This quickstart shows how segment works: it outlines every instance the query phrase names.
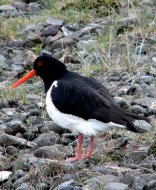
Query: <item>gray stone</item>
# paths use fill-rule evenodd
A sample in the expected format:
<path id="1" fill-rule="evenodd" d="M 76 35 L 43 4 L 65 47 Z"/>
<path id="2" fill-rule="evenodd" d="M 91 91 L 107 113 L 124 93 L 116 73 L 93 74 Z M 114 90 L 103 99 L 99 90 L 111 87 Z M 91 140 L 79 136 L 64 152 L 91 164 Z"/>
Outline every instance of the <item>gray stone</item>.
<path id="1" fill-rule="evenodd" d="M 118 30 L 132 26 L 138 24 L 139 20 L 138 16 L 132 14 L 132 15 L 129 16 L 121 19 L 119 20 L 116 27 L 117 27 L 117 31 Z"/>
<path id="2" fill-rule="evenodd" d="M 27 174 L 23 176 L 18 179 L 13 183 L 13 187 L 16 188 L 20 187 L 22 184 L 28 182 L 30 178 L 30 176 L 31 175 Z"/>
<path id="3" fill-rule="evenodd" d="M 45 126 L 40 129 L 40 132 L 43 133 L 47 132 L 52 131 L 59 134 L 60 135 L 61 135 L 66 132 L 66 129 L 63 128 L 59 126 L 54 122 L 53 121 L 49 121 L 47 122 L 46 122 Z"/>
<path id="4" fill-rule="evenodd" d="M 82 49 L 86 49 L 87 48 L 90 46 L 94 46 L 96 42 L 97 41 L 91 39 L 89 40 L 79 40 L 79 42 L 77 44 L 78 48 Z"/>
<path id="5" fill-rule="evenodd" d="M 17 156 L 18 150 L 16 147 L 12 146 L 7 146 L 5 151 L 6 151 L 7 154 L 11 156 Z"/>
<path id="6" fill-rule="evenodd" d="M 20 120 L 12 120 L 11 122 L 5 123 L 7 124 L 7 128 L 3 131 L 5 131 L 5 133 L 13 135 L 17 135 L 15 134 L 19 133 L 23 134 L 26 130 L 26 129 Z"/>
<path id="7" fill-rule="evenodd" d="M 6 4 L 5 5 L 1 5 L 0 8 L 0 12 L 5 11 L 12 11 L 16 10 L 15 7 L 11 6 L 13 5 Z"/>
<path id="8" fill-rule="evenodd" d="M 51 131 L 48 133 L 42 134 L 37 138 L 32 142 L 35 142 L 38 146 L 42 147 L 43 146 L 49 146 L 54 145 L 54 144 L 59 142 L 60 138 L 61 137 L 57 134 Z"/>
<path id="9" fill-rule="evenodd" d="M 149 109 L 152 105 L 156 104 L 156 99 L 154 98 L 149 97 L 145 97 L 143 98 L 137 99 L 133 101 L 133 103 L 141 105 L 143 107 L 149 107 Z"/>
<path id="10" fill-rule="evenodd" d="M 152 6 L 154 6 L 154 1 L 152 0 L 140 0 L 141 5 Z"/>
<path id="11" fill-rule="evenodd" d="M 103 27 L 99 24 L 94 24 L 93 23 L 89 24 L 88 26 L 86 26 L 82 29 L 81 30 L 79 35 L 82 37 L 83 36 L 87 34 L 95 33 L 96 29 L 100 29 Z"/>
<path id="12" fill-rule="evenodd" d="M 9 177 L 12 173 L 13 172 L 7 171 L 0 171 L 0 182 L 1 182 L 9 178 Z"/>
<path id="13" fill-rule="evenodd" d="M 83 190 L 93 189 L 96 190 L 102 189 L 105 190 L 104 188 L 105 184 L 111 183 L 114 182 L 119 182 L 119 178 L 115 176 L 107 174 L 108 175 L 96 176 L 98 177 L 93 177 L 84 182 L 86 185 L 83 186 Z"/>
<path id="14" fill-rule="evenodd" d="M 22 183 L 19 187 L 16 188 L 16 190 L 35 190 L 35 188 L 30 185 L 26 183 Z"/>
<path id="15" fill-rule="evenodd" d="M 28 132 L 23 133 L 23 137 L 27 140 L 31 141 L 35 139 L 35 134 L 31 132 L 27 131 Z"/>
<path id="16" fill-rule="evenodd" d="M 40 11 L 41 11 L 40 5 L 37 3 L 29 3 L 28 8 L 29 13 L 34 14 L 39 12 Z"/>
<path id="17" fill-rule="evenodd" d="M 0 134 L 0 144 L 4 146 L 9 145 L 16 145 L 21 146 L 32 147 L 36 146 L 36 143 L 28 141 L 24 139 L 16 137 L 11 135 L 5 134 Z"/>
<path id="18" fill-rule="evenodd" d="M 128 188 L 129 190 L 128 185 L 121 183 L 116 182 L 113 182 L 106 184 L 103 189 L 104 190 L 128 190 Z"/>
<path id="19" fill-rule="evenodd" d="M 17 115 L 16 108 L 2 108 L 2 112 L 8 116 L 12 116 Z"/>
<path id="20" fill-rule="evenodd" d="M 44 183 L 40 183 L 36 185 L 36 189 L 43 190 L 49 190 L 50 188 L 50 186 L 48 184 Z"/>
<path id="21" fill-rule="evenodd" d="M 2 55 L 0 53 L 0 72 L 2 69 L 6 69 L 8 66 L 6 58 Z"/>
<path id="22" fill-rule="evenodd" d="M 156 186 L 156 180 L 152 180 L 148 182 L 147 183 L 143 188 L 143 190 L 152 190 L 154 188 L 155 190 Z"/>
<path id="23" fill-rule="evenodd" d="M 25 41 L 24 40 L 24 44 L 25 46 L 32 42 L 36 43 L 34 44 L 42 43 L 42 38 L 37 34 L 33 33 L 29 33 Z"/>
<path id="24" fill-rule="evenodd" d="M 74 181 L 73 179 L 70 180 L 65 182 L 61 184 L 56 188 L 53 190 L 73 190 L 74 188 L 74 186 L 73 186 L 75 182 Z"/>
<path id="25" fill-rule="evenodd" d="M 57 26 L 61 27 L 62 26 L 64 21 L 60 19 L 48 18 L 46 22 L 48 25 L 56 26 L 57 28 Z"/>
<path id="26" fill-rule="evenodd" d="M 61 28 L 64 35 L 65 37 L 66 35 L 66 37 L 74 34 L 74 32 L 68 29 L 64 26 Z"/>
<path id="27" fill-rule="evenodd" d="M 138 105 L 133 105 L 135 106 L 132 106 L 128 109 L 132 112 L 138 114 L 145 114 L 146 112 L 144 108 Z"/>
<path id="28" fill-rule="evenodd" d="M 127 109 L 131 106 L 130 105 L 127 100 L 121 97 L 116 96 L 115 98 L 114 96 L 114 98 L 116 102 L 120 107 L 124 109 Z"/>
<path id="29" fill-rule="evenodd" d="M 51 50 L 53 51 L 54 49 L 61 48 L 65 48 L 65 47 L 70 45 L 74 43 L 73 39 L 65 37 L 63 38 L 61 38 L 53 42 L 51 46 Z"/>
<path id="30" fill-rule="evenodd" d="M 41 158 L 56 159 L 63 159 L 65 156 L 65 154 L 59 150 L 59 148 L 55 145 L 51 146 L 43 146 L 38 149 L 34 151 L 34 156 Z"/>
<path id="31" fill-rule="evenodd" d="M 49 36 L 53 36 L 56 35 L 59 29 L 58 27 L 53 26 L 49 26 L 45 28 L 44 28 L 41 33 L 41 36 L 47 36 L 45 37 Z"/>
<path id="32" fill-rule="evenodd" d="M 134 122 L 135 126 L 136 126 L 145 130 L 145 131 L 149 131 L 152 127 L 152 125 L 147 122 L 143 120 L 137 120 Z"/>

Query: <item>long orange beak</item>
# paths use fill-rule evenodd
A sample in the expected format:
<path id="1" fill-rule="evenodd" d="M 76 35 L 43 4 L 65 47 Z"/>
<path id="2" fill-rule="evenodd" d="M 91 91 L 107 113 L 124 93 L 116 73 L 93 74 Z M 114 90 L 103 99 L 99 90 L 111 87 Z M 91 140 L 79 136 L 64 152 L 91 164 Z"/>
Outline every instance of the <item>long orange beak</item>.
<path id="1" fill-rule="evenodd" d="M 33 69 L 24 76 L 16 82 L 11 85 L 11 88 L 15 88 L 25 82 L 31 78 L 35 75 L 36 75 L 36 71 Z"/>

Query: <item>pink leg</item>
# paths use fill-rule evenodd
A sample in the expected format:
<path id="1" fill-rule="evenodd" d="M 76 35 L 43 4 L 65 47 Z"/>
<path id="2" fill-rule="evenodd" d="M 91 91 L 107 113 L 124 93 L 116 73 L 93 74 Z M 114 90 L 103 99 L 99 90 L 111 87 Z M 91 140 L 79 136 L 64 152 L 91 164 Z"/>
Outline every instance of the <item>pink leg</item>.
<path id="1" fill-rule="evenodd" d="M 83 155 L 83 159 L 90 158 L 92 155 L 93 150 L 94 136 L 92 136 L 90 142 L 88 150 L 88 153 L 85 155 Z"/>
<path id="2" fill-rule="evenodd" d="M 83 136 L 84 135 L 80 134 L 78 136 L 78 142 L 77 155 L 76 157 L 69 158 L 64 161 L 69 162 L 78 160 L 81 160 L 82 155 L 81 157 L 82 154 L 82 146 L 83 140 Z"/>

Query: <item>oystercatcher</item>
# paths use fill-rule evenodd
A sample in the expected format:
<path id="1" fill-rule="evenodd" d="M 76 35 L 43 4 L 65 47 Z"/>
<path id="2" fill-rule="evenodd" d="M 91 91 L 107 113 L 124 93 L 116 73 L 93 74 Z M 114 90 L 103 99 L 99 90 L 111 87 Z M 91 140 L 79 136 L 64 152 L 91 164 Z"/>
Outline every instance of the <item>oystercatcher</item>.
<path id="1" fill-rule="evenodd" d="M 37 58 L 34 62 L 34 66 L 32 70 L 27 74 L 12 85 L 12 89 L 16 87 L 23 83 L 35 75 L 39 75 L 43 80 L 45 88 L 46 96 L 46 103 L 47 111 L 52 120 L 57 124 L 62 127 L 70 130 L 78 135 L 78 144 L 77 155 L 73 158 L 68 159 L 68 161 L 77 160 L 88 158 L 92 156 L 94 137 L 97 133 L 111 129 L 116 127 L 126 129 L 130 131 L 141 133 L 146 131 L 134 125 L 133 120 L 146 120 L 146 118 L 142 116 L 136 115 L 124 110 L 118 106 L 112 96 L 104 86 L 95 80 L 80 75 L 72 72 L 68 71 L 65 65 L 61 62 L 53 57 L 49 55 L 42 55 Z M 87 154 L 85 155 L 82 154 L 82 148 L 83 136 L 87 136 L 91 137 L 90 143 Z"/>

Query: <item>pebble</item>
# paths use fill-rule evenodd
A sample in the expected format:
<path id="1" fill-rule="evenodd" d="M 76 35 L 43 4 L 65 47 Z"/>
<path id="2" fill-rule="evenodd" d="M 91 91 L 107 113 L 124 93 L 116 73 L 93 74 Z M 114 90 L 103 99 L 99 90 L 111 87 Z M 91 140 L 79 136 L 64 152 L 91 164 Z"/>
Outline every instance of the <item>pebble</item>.
<path id="1" fill-rule="evenodd" d="M 121 183 L 116 182 L 113 182 L 106 184 L 103 189 L 104 190 L 128 190 L 128 188 L 129 190 L 128 185 Z"/>
<path id="2" fill-rule="evenodd" d="M 35 150 L 33 154 L 35 154 L 33 155 L 39 158 L 43 158 L 54 159 L 60 158 L 58 159 L 63 159 L 65 156 L 65 154 L 58 149 L 57 146 L 53 145 L 54 146 L 43 146 L 36 150 Z"/>
<path id="3" fill-rule="evenodd" d="M 37 144 L 39 147 L 46 146 L 54 145 L 54 144 L 59 142 L 60 138 L 61 137 L 57 134 L 51 131 L 48 133 L 46 133 L 39 135 L 39 137 L 35 139 L 34 140 L 33 142 Z"/>

